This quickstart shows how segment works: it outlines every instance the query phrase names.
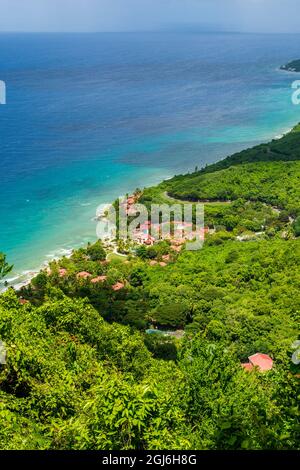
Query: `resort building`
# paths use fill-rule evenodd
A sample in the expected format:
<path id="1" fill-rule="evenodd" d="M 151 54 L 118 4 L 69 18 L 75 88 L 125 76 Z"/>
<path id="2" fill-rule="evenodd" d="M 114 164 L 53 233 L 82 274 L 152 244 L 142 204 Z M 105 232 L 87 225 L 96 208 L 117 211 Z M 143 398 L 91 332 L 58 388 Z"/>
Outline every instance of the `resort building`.
<path id="1" fill-rule="evenodd" d="M 104 282 L 107 278 L 107 276 L 103 275 L 101 276 L 99 276 L 95 278 L 91 279 L 91 283 L 95 284 L 97 283 Z"/>
<path id="2" fill-rule="evenodd" d="M 84 272 L 80 272 L 77 274 L 77 278 L 80 279 L 80 278 L 82 279 L 86 279 L 92 276 L 90 273 L 83 271 Z"/>
<path id="3" fill-rule="evenodd" d="M 249 361 L 248 363 L 243 363 L 241 364 L 243 368 L 249 371 L 256 367 L 261 371 L 267 371 L 272 369 L 273 365 L 273 361 L 271 357 L 266 354 L 261 353 L 257 353 L 253 355 L 248 357 Z"/>

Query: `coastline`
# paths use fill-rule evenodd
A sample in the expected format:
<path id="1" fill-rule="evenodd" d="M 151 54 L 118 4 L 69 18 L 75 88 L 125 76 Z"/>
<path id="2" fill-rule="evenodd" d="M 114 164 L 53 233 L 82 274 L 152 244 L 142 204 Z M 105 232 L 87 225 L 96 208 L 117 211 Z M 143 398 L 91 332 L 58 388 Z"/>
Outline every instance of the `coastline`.
<path id="1" fill-rule="evenodd" d="M 42 259 L 30 268 L 24 266 L 24 269 L 13 270 L 8 277 L 0 281 L 0 293 L 5 292 L 9 287 L 13 287 L 16 291 L 25 286 L 29 285 L 31 281 L 41 270 L 46 269 L 52 261 L 58 260 L 64 257 L 69 258 L 74 250 L 87 246 L 88 241 L 92 243 L 96 241 L 96 236 L 97 210 L 100 205 L 104 206 L 110 204 L 111 201 L 126 194 L 127 193 L 119 194 L 116 189 L 110 195 L 101 201 L 101 199 L 92 199 L 80 204 L 83 213 L 85 208 L 84 217 L 87 225 L 90 221 L 93 225 L 90 227 L 89 234 L 81 234 L 75 242 L 75 235 L 73 242 L 69 240 L 58 246 L 49 249 L 49 251 L 44 254 Z M 158 170 L 154 168 L 152 174 L 148 173 L 150 169 L 146 169 L 145 187 L 159 184 L 164 179 L 171 178 L 173 177 L 173 173 L 165 171 L 164 172 L 160 171 L 158 176 Z M 137 187 L 132 184 L 126 188 L 126 192 L 134 191 Z"/>
<path id="2" fill-rule="evenodd" d="M 285 136 L 292 132 L 295 126 L 290 128 L 289 129 L 281 134 L 276 135 L 274 138 L 274 140 L 279 140 Z"/>
<path id="3" fill-rule="evenodd" d="M 63 257 L 69 258 L 74 250 L 87 245 L 87 241 L 83 239 L 78 244 L 74 245 L 70 248 L 62 247 L 51 253 L 45 255 L 44 261 L 35 268 L 31 270 L 25 269 L 20 273 L 12 273 L 12 276 L 6 279 L 0 283 L 0 293 L 6 291 L 9 287 L 13 287 L 17 291 L 23 287 L 29 285 L 31 281 L 42 269 L 46 269 L 52 261 L 61 259 Z M 273 137 L 274 140 L 279 140 L 293 131 L 294 127 L 299 123 L 297 121 L 295 125 L 287 130 L 283 130 L 282 133 L 278 134 Z M 171 179 L 173 176 L 172 174 L 171 176 L 161 177 L 154 185 L 159 183 L 163 180 Z M 86 203 L 81 203 L 82 207 L 90 206 L 94 203 L 88 202 Z M 227 157 L 225 156 L 218 161 L 220 161 Z M 96 222 L 96 216 L 92 219 Z M 132 188 L 128 188 L 129 191 L 134 189 Z M 91 242 L 97 240 L 90 240 Z"/>

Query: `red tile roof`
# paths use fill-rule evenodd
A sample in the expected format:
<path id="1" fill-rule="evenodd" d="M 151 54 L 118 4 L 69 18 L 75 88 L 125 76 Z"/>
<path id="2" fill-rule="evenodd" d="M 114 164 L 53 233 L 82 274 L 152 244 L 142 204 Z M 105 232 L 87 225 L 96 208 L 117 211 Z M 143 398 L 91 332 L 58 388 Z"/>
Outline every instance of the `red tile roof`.
<path id="1" fill-rule="evenodd" d="M 104 282 L 107 278 L 107 276 L 103 275 L 101 276 L 99 276 L 95 278 L 91 279 L 91 283 L 96 284 L 94 283 Z"/>
<path id="2" fill-rule="evenodd" d="M 177 246 L 183 245 L 185 242 L 185 240 L 183 239 L 175 239 L 173 240 L 172 241 L 172 245 L 176 245 Z"/>
<path id="3" fill-rule="evenodd" d="M 262 371 L 267 371 L 272 369 L 273 365 L 273 361 L 270 356 L 267 355 L 262 353 L 256 353 L 248 358 L 250 363 L 255 367 L 256 366 Z"/>
<path id="4" fill-rule="evenodd" d="M 177 252 L 180 252 L 182 250 L 182 246 L 175 246 L 171 245 L 171 249 Z"/>
<path id="5" fill-rule="evenodd" d="M 82 271 L 84 272 L 80 272 L 77 274 L 77 278 L 79 278 L 88 279 L 86 278 L 93 276 L 90 273 L 86 272 Z"/>
<path id="6" fill-rule="evenodd" d="M 128 196 L 127 203 L 129 205 L 133 205 L 135 203 L 135 199 L 134 196 L 130 196 L 129 198 Z"/>
<path id="7" fill-rule="evenodd" d="M 118 282 L 112 286 L 112 288 L 114 291 L 118 291 L 124 288 L 124 286 L 125 288 L 124 283 L 120 282 Z"/>
<path id="8" fill-rule="evenodd" d="M 249 371 L 256 367 L 261 371 L 267 371 L 272 369 L 273 365 L 273 361 L 270 356 L 267 355 L 262 353 L 257 353 L 253 355 L 248 357 L 249 361 L 248 363 L 242 363 L 241 365 L 244 369 Z"/>
<path id="9" fill-rule="evenodd" d="M 147 234 L 141 234 L 140 237 L 139 237 L 142 242 L 147 245 L 153 245 L 155 241 L 155 238 Z"/>
<path id="10" fill-rule="evenodd" d="M 153 266 L 157 265 L 157 261 L 153 260 L 151 260 L 149 264 L 151 265 L 149 266 Z"/>

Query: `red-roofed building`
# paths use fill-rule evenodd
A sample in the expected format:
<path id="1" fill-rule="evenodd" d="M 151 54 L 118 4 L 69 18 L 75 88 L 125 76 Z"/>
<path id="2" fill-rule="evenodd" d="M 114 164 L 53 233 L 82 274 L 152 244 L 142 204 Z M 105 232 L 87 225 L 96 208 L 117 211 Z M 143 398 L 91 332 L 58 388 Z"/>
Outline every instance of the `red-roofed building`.
<path id="1" fill-rule="evenodd" d="M 129 205 L 133 205 L 135 202 L 135 197 L 133 196 L 129 196 L 127 199 L 127 204 Z"/>
<path id="2" fill-rule="evenodd" d="M 77 278 L 86 279 L 92 276 L 90 273 L 86 272 L 82 271 L 84 272 L 80 272 L 77 274 Z"/>
<path id="3" fill-rule="evenodd" d="M 101 276 L 99 276 L 95 278 L 91 279 L 91 283 L 95 284 L 100 282 L 104 282 L 107 278 L 107 276 L 103 275 Z"/>
<path id="4" fill-rule="evenodd" d="M 178 239 L 174 238 L 176 239 L 172 240 L 172 245 L 179 246 L 183 245 L 184 243 L 185 245 L 185 240 L 183 239 Z"/>
<path id="5" fill-rule="evenodd" d="M 25 305 L 29 303 L 29 301 L 25 299 L 21 298 L 20 297 L 19 302 L 21 305 Z"/>
<path id="6" fill-rule="evenodd" d="M 182 246 L 175 246 L 171 245 L 171 249 L 177 252 L 177 253 L 181 252 L 182 248 Z"/>
<path id="7" fill-rule="evenodd" d="M 144 242 L 145 245 L 149 245 L 150 246 L 154 245 L 155 241 L 155 238 L 151 236 L 147 236 L 149 237 L 145 239 Z"/>
<path id="8" fill-rule="evenodd" d="M 153 260 L 151 260 L 149 264 L 151 265 L 149 266 L 153 266 L 157 265 L 157 261 Z"/>
<path id="9" fill-rule="evenodd" d="M 112 288 L 114 291 L 118 291 L 124 288 L 125 287 L 124 283 L 120 282 L 118 282 L 112 286 Z"/>
<path id="10" fill-rule="evenodd" d="M 253 355 L 248 357 L 249 361 L 250 362 L 241 364 L 243 368 L 247 370 L 251 370 L 255 367 L 258 367 L 259 370 L 263 372 L 263 371 L 267 371 L 272 369 L 273 367 L 273 361 L 271 357 L 266 354 L 261 353 L 257 353 Z"/>
<path id="11" fill-rule="evenodd" d="M 271 370 L 273 366 L 273 361 L 270 356 L 260 353 L 256 353 L 248 358 L 250 363 L 254 366 L 253 367 L 257 366 L 262 371 L 264 371 Z"/>

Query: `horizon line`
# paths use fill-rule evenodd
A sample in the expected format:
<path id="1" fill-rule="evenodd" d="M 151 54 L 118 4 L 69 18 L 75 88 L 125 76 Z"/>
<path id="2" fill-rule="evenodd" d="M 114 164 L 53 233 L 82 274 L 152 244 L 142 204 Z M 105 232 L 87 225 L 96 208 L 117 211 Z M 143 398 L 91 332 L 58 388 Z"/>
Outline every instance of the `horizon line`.
<path id="1" fill-rule="evenodd" d="M 200 34 L 239 34 L 244 35 L 251 34 L 272 35 L 276 34 L 285 35 L 300 35 L 300 31 L 296 32 L 274 31 L 273 32 L 267 31 L 249 31 L 227 30 L 199 30 L 199 31 L 191 29 L 192 30 L 176 29 L 156 29 L 150 30 L 120 30 L 98 31 L 99 30 L 91 31 L 83 30 L 65 31 L 61 30 L 55 31 L 51 30 L 47 31 L 42 31 L 34 30 L 36 31 L 20 30 L 0 30 L 0 34 L 120 34 L 149 33 L 165 33 L 169 34 L 174 33 L 178 33 L 185 34 L 183 33 Z"/>

